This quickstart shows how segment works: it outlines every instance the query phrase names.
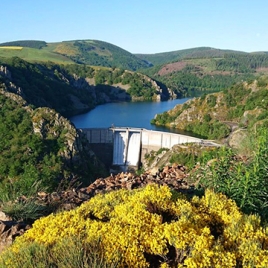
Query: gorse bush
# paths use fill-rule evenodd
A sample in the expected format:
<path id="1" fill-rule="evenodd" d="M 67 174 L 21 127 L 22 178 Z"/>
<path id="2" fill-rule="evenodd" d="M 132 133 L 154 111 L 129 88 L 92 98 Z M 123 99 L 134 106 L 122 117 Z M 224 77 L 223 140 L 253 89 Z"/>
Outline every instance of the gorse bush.
<path id="1" fill-rule="evenodd" d="M 38 264 L 54 256 L 63 256 L 62 248 L 66 245 L 76 245 L 74 237 L 82 241 L 82 249 L 98 244 L 96 251 L 105 263 L 118 264 L 118 267 L 216 267 L 268 267 L 268 229 L 261 227 L 260 218 L 255 215 L 246 216 L 241 213 L 235 203 L 222 194 L 216 194 L 208 189 L 202 198 L 194 197 L 189 202 L 184 196 L 172 193 L 167 186 L 149 185 L 145 188 L 131 191 L 123 190 L 116 191 L 103 195 L 98 195 L 74 210 L 57 214 L 53 214 L 35 221 L 33 228 L 29 230 L 22 236 L 17 238 L 14 244 L 1 255 L 0 267 L 19 267 L 12 265 L 20 259 L 20 267 L 26 267 L 25 263 L 34 258 L 36 267 L 45 267 Z M 26 260 L 24 252 L 29 251 L 35 245 L 47 253 L 41 259 L 37 258 L 35 254 L 28 254 Z M 63 266 L 66 267 L 89 267 L 81 263 L 76 266 Z M 54 266 L 46 267 L 62 267 L 54 262 Z M 69 261 L 73 258 L 75 263 L 76 258 L 68 257 Z M 67 260 L 63 258 L 61 263 Z"/>

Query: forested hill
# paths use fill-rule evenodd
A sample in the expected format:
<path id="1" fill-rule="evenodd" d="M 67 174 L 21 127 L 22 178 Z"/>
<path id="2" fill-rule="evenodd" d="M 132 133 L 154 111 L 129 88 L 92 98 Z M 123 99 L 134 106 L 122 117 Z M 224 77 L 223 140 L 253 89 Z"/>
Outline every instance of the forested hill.
<path id="1" fill-rule="evenodd" d="M 15 198 L 21 195 L 29 195 L 42 189 L 53 191 L 59 187 L 66 187 L 76 181 L 87 184 L 95 180 L 97 176 L 107 174 L 104 167 L 92 152 L 82 136 L 69 121 L 54 110 L 46 107 L 35 108 L 24 100 L 20 95 L 15 93 L 16 89 L 14 84 L 10 85 L 13 89 L 13 94 L 1 78 L 0 85 L 0 181 L 0 186 L 1 206 L 4 198 Z"/>
<path id="2" fill-rule="evenodd" d="M 268 72 L 268 54 L 264 52 L 252 53 L 246 53 L 231 51 L 227 51 L 211 49 L 209 50 L 196 49 L 194 50 L 184 51 L 184 55 L 182 52 L 175 57 L 173 61 L 143 70 L 144 73 L 157 80 L 163 83 L 172 90 L 176 89 L 178 91 L 183 92 L 184 95 L 189 96 L 198 96 L 204 94 L 202 93 L 217 92 L 226 89 L 238 82 L 256 78 L 260 75 L 267 74 Z M 166 56 L 170 56 L 168 52 Z"/>
<path id="3" fill-rule="evenodd" d="M 51 62 L 43 63 L 30 63 L 17 57 L 11 58 L 0 58 L 0 82 L 4 83 L 7 90 L 23 97 L 27 102 L 35 107 L 50 107 L 65 116 L 69 116 L 87 111 L 100 104 L 117 101 L 144 100 L 159 100 L 171 98 L 173 93 L 169 92 L 167 88 L 146 76 L 142 74 L 117 68 L 94 68 L 86 65 L 72 64 L 59 65 Z"/>
<path id="4" fill-rule="evenodd" d="M 226 50 L 218 49 L 210 47 L 199 47 L 195 48 L 192 48 L 179 50 L 175 51 L 158 53 L 152 54 L 135 54 L 139 59 L 145 60 L 151 63 L 155 66 L 156 65 L 162 65 L 167 63 L 174 62 L 184 59 L 189 58 L 220 58 L 225 57 L 223 56 L 230 53 L 239 54 L 247 54 L 246 52 L 231 50 Z"/>
<path id="5" fill-rule="evenodd" d="M 153 124 L 169 126 L 192 132 L 201 136 L 201 137 L 220 140 L 234 133 L 234 130 L 238 131 L 237 140 L 232 139 L 231 143 L 237 143 L 241 142 L 242 138 L 247 132 L 255 132 L 261 125 L 268 126 L 268 114 L 267 110 L 268 104 L 268 76 L 266 75 L 260 77 L 257 79 L 238 83 L 227 89 L 221 92 L 204 95 L 198 98 L 194 98 L 182 105 L 178 105 L 171 110 L 158 115 L 152 120 Z"/>

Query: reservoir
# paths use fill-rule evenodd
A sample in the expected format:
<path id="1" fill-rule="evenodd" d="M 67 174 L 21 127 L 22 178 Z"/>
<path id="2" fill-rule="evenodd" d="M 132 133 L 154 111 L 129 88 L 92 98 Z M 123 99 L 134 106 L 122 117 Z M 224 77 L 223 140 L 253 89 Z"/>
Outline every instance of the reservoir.
<path id="1" fill-rule="evenodd" d="M 162 113 L 171 109 L 178 104 L 182 104 L 190 98 L 184 98 L 182 99 L 178 99 L 166 101 L 158 102 L 130 102 L 110 103 L 97 106 L 96 108 L 84 114 L 78 115 L 70 118 L 70 121 L 78 128 L 108 128 L 113 126 L 116 127 L 123 127 L 144 128 L 150 130 L 162 131 L 176 133 L 184 134 L 184 133 L 173 128 L 160 127 L 150 124 L 151 119 L 153 119 L 156 114 Z"/>

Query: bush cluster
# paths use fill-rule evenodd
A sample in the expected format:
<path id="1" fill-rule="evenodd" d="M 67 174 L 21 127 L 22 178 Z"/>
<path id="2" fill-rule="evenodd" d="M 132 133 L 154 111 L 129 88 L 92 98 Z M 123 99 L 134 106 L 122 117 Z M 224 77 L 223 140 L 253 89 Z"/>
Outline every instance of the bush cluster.
<path id="1" fill-rule="evenodd" d="M 203 170 L 203 176 L 201 177 L 200 184 L 203 188 L 209 188 L 215 190 L 213 191 L 223 193 L 236 202 L 239 207 L 246 213 L 258 213 L 264 221 L 268 221 L 268 159 L 268 131 L 264 128 L 260 128 L 259 133 L 252 138 L 253 140 L 254 147 L 251 158 L 246 163 L 243 161 L 237 158 L 233 151 L 224 147 L 217 151 L 214 161 Z"/>
<path id="2" fill-rule="evenodd" d="M 83 243 L 80 251 L 84 252 L 86 245 L 98 245 L 97 253 L 104 258 L 107 263 L 117 263 L 118 267 L 229 267 L 268 267 L 268 229 L 261 227 L 260 218 L 255 215 L 246 216 L 241 213 L 235 203 L 222 194 L 216 194 L 208 189 L 202 198 L 194 197 L 190 200 L 164 186 L 160 187 L 152 184 L 144 188 L 130 191 L 124 190 L 115 191 L 104 195 L 98 195 L 74 210 L 57 214 L 53 214 L 35 221 L 33 228 L 29 230 L 22 236 L 16 239 L 15 243 L 5 252 L 1 256 L 0 267 L 19 267 L 13 265 L 19 258 L 21 266 L 36 255 L 24 252 L 35 244 L 47 251 L 46 258 L 51 258 L 50 263 L 54 263 L 54 267 L 63 267 L 55 265 L 54 256 L 62 256 L 63 245 L 66 244 L 66 239 L 79 238 Z M 37 267 L 40 260 L 34 259 Z"/>

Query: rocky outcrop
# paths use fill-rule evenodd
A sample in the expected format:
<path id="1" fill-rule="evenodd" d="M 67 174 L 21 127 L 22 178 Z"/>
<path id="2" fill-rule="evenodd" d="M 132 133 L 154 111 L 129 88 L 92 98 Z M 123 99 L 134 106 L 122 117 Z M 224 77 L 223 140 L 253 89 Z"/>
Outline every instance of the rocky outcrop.
<path id="1" fill-rule="evenodd" d="M 0 75 L 5 77 L 11 80 L 11 73 L 7 68 L 6 66 L 1 65 L 0 68 Z"/>
<path id="2" fill-rule="evenodd" d="M 0 76 L 4 77 L 6 81 L 6 85 L 2 87 L 6 88 L 5 89 L 5 91 L 9 92 L 14 93 L 20 96 L 25 97 L 23 91 L 21 87 L 15 85 L 12 81 L 12 77 L 11 73 L 6 66 L 1 65 L 0 68 Z"/>
<path id="3" fill-rule="evenodd" d="M 228 145 L 233 148 L 235 149 L 239 149 L 241 147 L 241 143 L 248 137 L 248 131 L 245 129 L 237 129 L 230 134 L 228 138 Z"/>
<path id="4" fill-rule="evenodd" d="M 38 133 L 43 139 L 54 137 L 52 138 L 57 138 L 60 136 L 66 139 L 65 143 L 68 149 L 72 151 L 75 149 L 75 140 L 78 136 L 76 128 L 71 124 L 69 120 L 62 116 L 58 113 L 51 109 L 46 107 L 38 108 L 34 110 L 32 115 L 33 129 L 34 133 Z"/>
<path id="5" fill-rule="evenodd" d="M 26 223 L 18 222 L 14 221 L 4 213 L 1 210 L 0 212 L 0 253 L 8 246 L 12 244 L 12 243 L 16 237 L 22 235 L 26 230 L 30 228 L 30 225 L 24 224 Z"/>
<path id="6" fill-rule="evenodd" d="M 58 153 L 68 162 L 74 164 L 74 163 L 79 164 L 78 163 L 82 164 L 84 161 L 85 155 L 90 156 L 86 159 L 90 159 L 96 164 L 96 168 L 101 168 L 102 165 L 99 160 L 95 159 L 96 157 L 93 151 L 89 147 L 89 145 L 86 141 L 82 132 L 75 128 L 75 126 L 67 119 L 55 111 L 48 108 L 44 107 L 35 109 L 32 114 L 33 130 L 36 134 L 40 135 L 44 139 L 61 139 L 64 145 Z"/>

